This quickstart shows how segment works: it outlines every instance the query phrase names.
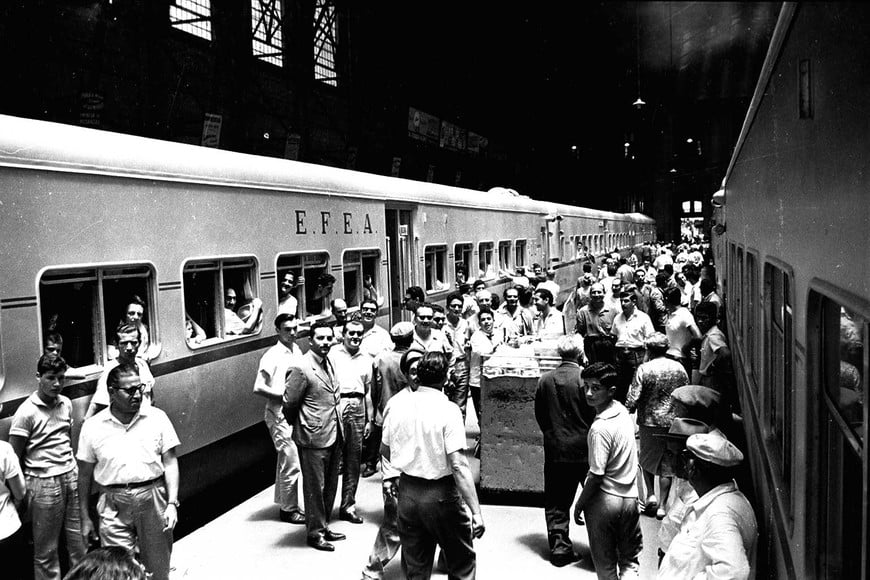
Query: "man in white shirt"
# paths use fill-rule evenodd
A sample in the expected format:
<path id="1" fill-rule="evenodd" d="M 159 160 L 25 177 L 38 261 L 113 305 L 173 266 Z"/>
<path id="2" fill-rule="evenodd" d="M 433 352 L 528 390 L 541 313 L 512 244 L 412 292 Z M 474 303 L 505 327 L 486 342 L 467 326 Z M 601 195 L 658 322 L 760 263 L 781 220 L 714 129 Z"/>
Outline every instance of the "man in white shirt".
<path id="1" fill-rule="evenodd" d="M 620 293 L 621 311 L 613 318 L 611 333 L 615 338 L 616 366 L 618 374 L 616 400 L 625 403 L 629 386 L 639 365 L 643 363 L 646 351 L 644 345 L 646 340 L 652 336 L 655 331 L 649 316 L 637 308 L 637 296 L 634 291 L 630 290 Z"/>
<path id="2" fill-rule="evenodd" d="M 552 338 L 556 338 L 566 334 L 563 315 L 553 305 L 553 294 L 545 288 L 535 289 L 534 296 L 534 305 L 538 312 L 534 321 L 533 330 L 536 336 L 543 339 Z"/>
<path id="3" fill-rule="evenodd" d="M 479 502 L 464 450 L 466 445 L 465 430 L 458 407 L 449 401 L 441 391 L 446 383 L 450 363 L 448 356 L 438 352 L 427 352 L 417 366 L 418 391 L 407 396 L 394 398 L 389 405 L 384 424 L 382 454 L 401 473 L 398 512 L 402 550 L 402 565 L 405 578 L 429 578 L 433 564 L 435 543 L 440 544 L 450 578 L 474 579 L 476 569 L 476 559 L 471 539 L 481 537 L 485 530 Z M 466 506 L 471 510 L 470 522 Z"/>
<path id="4" fill-rule="evenodd" d="M 264 397 L 266 401 L 264 419 L 277 453 L 277 462 L 275 483 L 274 502 L 279 505 L 279 516 L 282 521 L 295 524 L 305 524 L 305 516 L 299 507 L 298 487 L 301 470 L 297 448 L 292 438 L 292 426 L 287 422 L 282 410 L 286 376 L 290 368 L 303 353 L 295 343 L 298 324 L 295 314 L 284 312 L 277 316 L 274 323 L 279 340 L 261 358 L 253 389 L 254 394 Z"/>

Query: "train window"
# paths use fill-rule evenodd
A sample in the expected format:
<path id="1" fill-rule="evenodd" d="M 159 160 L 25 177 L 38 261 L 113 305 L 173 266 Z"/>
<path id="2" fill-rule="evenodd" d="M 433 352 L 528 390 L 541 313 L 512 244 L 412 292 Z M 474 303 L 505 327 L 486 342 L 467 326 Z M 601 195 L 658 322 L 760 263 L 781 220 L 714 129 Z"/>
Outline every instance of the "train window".
<path id="1" fill-rule="evenodd" d="M 498 247 L 498 256 L 499 260 L 498 264 L 498 268 L 500 275 L 511 276 L 511 241 L 507 241 L 500 241 Z"/>
<path id="2" fill-rule="evenodd" d="M 188 261 L 183 269 L 183 286 L 186 317 L 195 325 L 188 329 L 188 346 L 195 347 L 211 344 L 218 340 L 234 338 L 244 335 L 259 334 L 263 323 L 263 313 L 257 295 L 257 266 L 255 258 L 243 257 Z M 205 335 L 204 339 L 194 340 L 198 326 Z"/>
<path id="3" fill-rule="evenodd" d="M 465 279 L 468 280 L 476 274 L 472 268 L 473 245 L 469 243 L 460 243 L 454 245 L 454 268 L 456 272 L 463 271 L 465 272 Z"/>
<path id="4" fill-rule="evenodd" d="M 343 271 L 344 301 L 351 307 L 358 306 L 364 297 L 369 296 L 377 301 L 380 296 L 378 289 L 379 285 L 378 274 L 380 258 L 380 251 L 372 249 L 373 250 L 361 250 L 345 251 L 342 265 Z"/>
<path id="5" fill-rule="evenodd" d="M 496 277 L 496 267 L 494 261 L 494 242 L 480 242 L 478 247 L 479 255 L 479 260 L 478 264 L 479 268 L 478 275 L 478 279 L 491 279 Z"/>
<path id="6" fill-rule="evenodd" d="M 736 291 L 733 296 L 735 303 L 735 307 L 734 312 L 736 325 L 738 333 L 742 341 L 743 335 L 743 303 L 744 281 L 744 264 L 743 249 L 738 247 L 736 251 L 735 270 Z"/>
<path id="7" fill-rule="evenodd" d="M 812 340 L 820 365 L 816 379 L 823 387 L 819 390 L 821 418 L 819 422 L 820 468 L 818 535 L 823 545 L 819 552 L 819 578 L 863 579 L 862 568 L 868 565 L 866 547 L 868 538 L 867 517 L 868 490 L 865 486 L 863 465 L 866 460 L 866 451 L 864 443 L 865 417 L 864 403 L 868 389 L 867 364 L 868 320 L 831 299 L 811 291 L 810 303 L 819 305 L 818 335 Z"/>
<path id="8" fill-rule="evenodd" d="M 170 25 L 176 29 L 197 36 L 206 40 L 211 40 L 212 36 L 211 25 L 211 0 L 175 0 L 169 7 Z"/>
<path id="9" fill-rule="evenodd" d="M 525 267 L 527 262 L 527 241 L 524 239 L 520 240 L 516 240 L 514 246 L 514 267 Z"/>
<path id="10" fill-rule="evenodd" d="M 780 472 L 784 486 L 784 493 L 789 494 L 791 487 L 792 428 L 794 417 L 792 395 L 793 328 L 792 321 L 791 279 L 788 273 L 768 262 L 765 266 L 765 315 L 766 335 L 765 358 L 767 362 L 765 384 L 767 389 L 766 406 L 768 433 L 777 445 Z M 732 295 L 738 297 L 741 293 L 736 290 Z"/>
<path id="11" fill-rule="evenodd" d="M 425 246 L 425 288 L 426 292 L 435 292 L 447 290 L 450 286 L 448 282 L 447 271 L 447 245 Z"/>
<path id="12" fill-rule="evenodd" d="M 62 354 L 69 364 L 86 372 L 96 371 L 113 355 L 109 343 L 114 341 L 114 333 L 121 321 L 125 319 L 129 304 L 141 302 L 141 321 L 146 332 L 149 345 L 143 345 L 143 356 L 147 347 L 150 355 L 157 356 L 153 347 L 158 345 L 156 325 L 152 314 L 155 310 L 154 273 L 150 265 L 125 265 L 63 270 L 48 270 L 41 276 L 39 283 L 39 295 L 43 337 L 51 333 L 59 333 L 63 341 Z"/>
<path id="13" fill-rule="evenodd" d="M 757 383 L 757 336 L 758 330 L 757 326 L 758 316 L 758 279 L 757 260 L 754 254 L 747 250 L 746 257 L 746 282 L 745 287 L 746 293 L 745 340 L 747 362 L 753 378 L 752 384 Z"/>
<path id="14" fill-rule="evenodd" d="M 332 298 L 332 294 L 335 278 L 330 272 L 330 263 L 328 253 L 324 252 L 301 254 L 286 254 L 278 256 L 277 265 L 277 270 L 279 274 L 288 270 L 296 274 L 296 281 L 295 296 L 298 301 L 298 309 L 299 317 L 303 319 L 329 315 L 329 304 Z"/>

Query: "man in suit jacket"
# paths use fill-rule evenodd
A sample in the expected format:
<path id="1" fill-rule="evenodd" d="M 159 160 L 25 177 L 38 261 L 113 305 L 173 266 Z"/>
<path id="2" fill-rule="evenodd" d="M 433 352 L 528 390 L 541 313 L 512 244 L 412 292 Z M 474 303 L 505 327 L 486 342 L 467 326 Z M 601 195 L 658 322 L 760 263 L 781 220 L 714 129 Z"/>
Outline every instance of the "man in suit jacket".
<path id="1" fill-rule="evenodd" d="M 575 333 L 561 338 L 556 347 L 562 361 L 560 366 L 543 374 L 539 380 L 535 401 L 535 415 L 544 437 L 545 460 L 544 465 L 544 494 L 545 516 L 551 553 L 550 560 L 554 566 L 560 567 L 577 560 L 569 534 L 570 511 L 578 486 L 588 472 L 587 437 L 588 430 L 595 417 L 595 410 L 586 403 L 579 361 L 583 356 L 583 338 Z"/>
<path id="2" fill-rule="evenodd" d="M 334 551 L 334 546 L 330 542 L 344 539 L 345 535 L 330 530 L 327 525 L 337 491 L 338 473 L 341 456 L 342 427 L 338 412 L 340 396 L 339 388 L 327 356 L 334 339 L 333 328 L 324 322 L 316 322 L 310 328 L 310 350 L 287 372 L 283 402 L 283 412 L 286 419 L 293 427 L 293 438 L 298 450 L 303 480 L 308 544 L 318 550 Z"/>

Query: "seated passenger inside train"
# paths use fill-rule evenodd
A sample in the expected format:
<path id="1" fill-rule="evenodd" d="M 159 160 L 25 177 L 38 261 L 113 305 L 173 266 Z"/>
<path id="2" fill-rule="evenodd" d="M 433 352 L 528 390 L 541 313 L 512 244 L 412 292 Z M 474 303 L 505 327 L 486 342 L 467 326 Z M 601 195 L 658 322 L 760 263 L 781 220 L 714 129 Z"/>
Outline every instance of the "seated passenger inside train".
<path id="1" fill-rule="evenodd" d="M 334 276 L 324 271 L 317 278 L 315 286 L 311 289 L 309 295 L 309 287 L 306 285 L 306 301 L 305 308 L 308 316 L 328 316 L 332 314 L 329 307 L 334 285 L 336 280 Z"/>
<path id="2" fill-rule="evenodd" d="M 262 301 L 256 297 L 249 301 L 237 307 L 237 293 L 233 288 L 229 287 L 225 289 L 225 336 L 236 335 L 251 334 L 257 330 L 262 316 Z"/>

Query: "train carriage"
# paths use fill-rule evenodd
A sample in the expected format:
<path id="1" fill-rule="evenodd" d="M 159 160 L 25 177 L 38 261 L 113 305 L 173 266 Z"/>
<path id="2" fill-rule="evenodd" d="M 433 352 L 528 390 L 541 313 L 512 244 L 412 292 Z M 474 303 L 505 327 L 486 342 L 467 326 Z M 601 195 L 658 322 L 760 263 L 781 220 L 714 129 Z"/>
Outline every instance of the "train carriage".
<path id="1" fill-rule="evenodd" d="M 765 540 L 759 555 L 759 578 L 863 579 L 870 575 L 868 518 L 870 494 L 866 429 L 868 422 L 868 322 L 870 318 L 870 265 L 865 251 L 870 243 L 870 210 L 866 200 L 870 182 L 867 161 L 870 139 L 865 112 L 854 105 L 865 100 L 870 90 L 867 55 L 870 11 L 861 4 L 828 3 L 784 4 L 763 70 L 722 188 L 714 197 L 714 245 L 718 281 L 725 292 L 729 333 L 749 447 L 759 521 Z"/>
<path id="2" fill-rule="evenodd" d="M 34 368 L 47 332 L 57 329 L 64 338 L 63 354 L 81 378 L 71 381 L 64 392 L 73 399 L 77 420 L 82 417 L 109 355 L 114 332 L 131 295 L 145 301 L 144 323 L 152 343 L 155 403 L 168 412 L 181 438 L 182 497 L 188 497 L 272 452 L 266 445 L 253 448 L 242 439 L 262 422 L 263 401 L 251 394 L 259 357 L 276 339 L 271 323 L 277 312 L 280 281 L 288 270 L 296 276 L 295 296 L 303 326 L 329 315 L 329 297 L 344 297 L 356 308 L 369 277 L 383 301 L 378 320 L 384 326 L 409 315 L 401 310 L 404 289 L 414 284 L 423 287 L 430 301 L 439 302 L 455 287 L 457 264 L 499 291 L 509 282 L 508 271 L 537 262 L 557 269 L 563 287 L 575 281 L 586 246 L 596 255 L 618 248 L 626 251 L 654 237 L 654 222 L 645 216 L 616 214 L 533 200 L 508 190 L 476 191 L 23 119 L 0 116 L 0 345 L 0 436 L 6 437 L 13 412 L 35 387 Z M 233 287 L 245 311 L 256 297 L 263 302 L 262 320 L 249 334 L 232 335 L 224 310 L 224 294 Z M 189 320 L 205 335 L 188 341 Z M 331 288 L 317 286 L 327 273 L 336 279 Z"/>

